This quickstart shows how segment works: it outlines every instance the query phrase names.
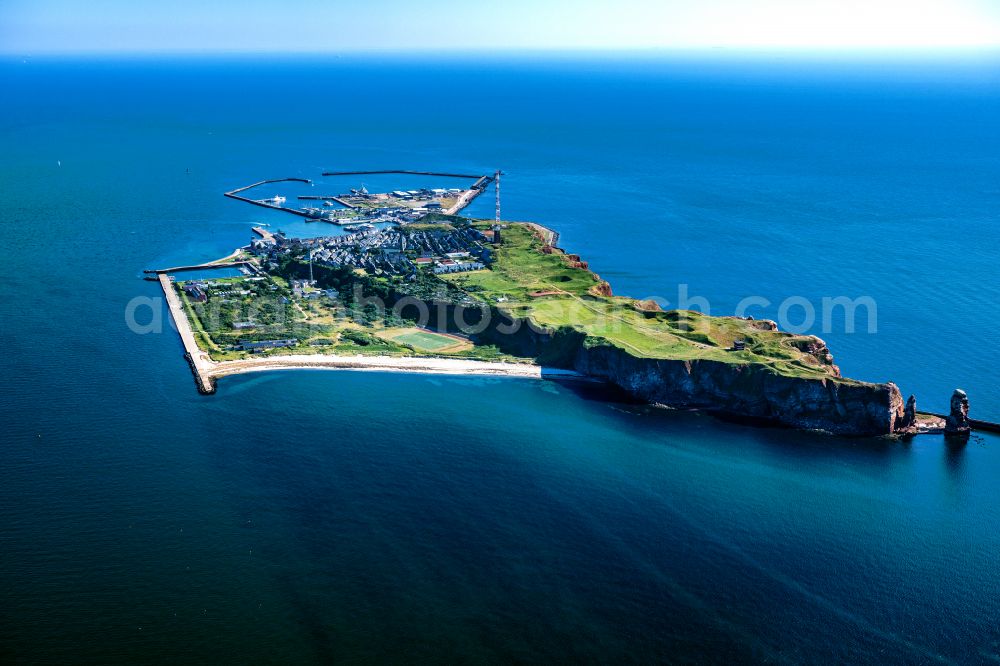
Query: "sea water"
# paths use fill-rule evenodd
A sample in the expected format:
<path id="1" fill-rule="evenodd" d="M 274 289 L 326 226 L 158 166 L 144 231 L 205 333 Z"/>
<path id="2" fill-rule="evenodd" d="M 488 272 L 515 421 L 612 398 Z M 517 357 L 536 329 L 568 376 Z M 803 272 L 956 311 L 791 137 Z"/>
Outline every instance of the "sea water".
<path id="1" fill-rule="evenodd" d="M 340 231 L 221 197 L 223 192 L 265 178 L 310 177 L 312 194 L 345 187 L 420 187 L 424 181 L 322 179 L 322 170 L 409 169 L 487 174 L 503 168 L 503 217 L 550 225 L 619 293 L 730 314 L 752 297 L 751 314 L 803 324 L 811 306 L 817 318 L 807 330 L 826 339 L 845 375 L 896 383 L 924 409 L 945 410 L 952 388 L 968 390 L 974 416 L 1000 421 L 996 375 L 1000 177 L 1000 69 L 995 58 L 853 62 L 575 55 L 540 57 L 94 60 L 9 59 L 0 64 L 0 307 L 2 444 L 0 461 L 0 661 L 99 662 L 555 661 L 980 661 L 998 656 L 1000 440 L 984 435 L 957 449 L 932 436 L 906 444 L 745 427 L 610 400 L 600 392 L 535 381 L 294 370 L 226 378 L 213 397 L 198 396 L 169 320 L 160 334 L 137 335 L 126 325 L 125 308 L 135 296 L 157 299 L 159 286 L 139 279 L 143 269 L 211 260 L 248 241 L 254 224 L 307 236 Z M 876 304 L 875 331 L 864 308 L 850 333 L 843 313 L 822 320 L 823 298 L 869 299 Z M 484 196 L 468 212 L 492 217 L 493 196 Z M 294 203 L 297 188 L 268 186 Z"/>

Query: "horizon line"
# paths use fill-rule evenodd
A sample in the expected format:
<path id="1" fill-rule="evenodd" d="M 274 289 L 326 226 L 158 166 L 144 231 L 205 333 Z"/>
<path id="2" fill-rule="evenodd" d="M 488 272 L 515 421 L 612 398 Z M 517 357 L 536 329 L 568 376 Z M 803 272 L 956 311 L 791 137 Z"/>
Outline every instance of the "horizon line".
<path id="1" fill-rule="evenodd" d="M 283 49 L 203 49 L 171 48 L 140 50 L 116 49 L 47 50 L 33 51 L 0 49 L 0 57 L 30 58 L 41 57 L 153 57 L 174 56 L 245 57 L 249 56 L 288 57 L 338 57 L 358 55 L 474 55 L 499 56 L 547 54 L 554 55 L 739 55 L 849 57 L 864 56 L 900 57 L 946 55 L 1000 55 L 1000 43 L 995 44 L 873 47 L 730 46 L 647 46 L 627 47 L 609 46 L 587 47 L 548 47 L 542 46 L 520 47 L 424 47 L 388 48 L 384 47 L 311 50 Z"/>

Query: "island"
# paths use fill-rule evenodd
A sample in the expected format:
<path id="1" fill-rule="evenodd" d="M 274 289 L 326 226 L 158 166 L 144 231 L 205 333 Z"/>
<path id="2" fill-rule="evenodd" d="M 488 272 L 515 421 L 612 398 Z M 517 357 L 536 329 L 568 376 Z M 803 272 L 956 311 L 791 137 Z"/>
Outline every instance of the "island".
<path id="1" fill-rule="evenodd" d="M 891 435 L 941 425 L 922 421 L 892 382 L 872 383 L 843 377 L 825 343 L 818 337 L 781 332 L 773 321 L 738 317 L 715 317 L 688 310 L 662 310 L 657 303 L 617 295 L 580 255 L 561 249 L 557 232 L 536 223 L 505 221 L 498 219 L 475 219 L 458 214 L 493 181 L 499 186 L 499 175 L 478 177 L 471 187 L 369 193 L 365 187 L 317 199 L 337 207 L 286 209 L 284 196 L 255 201 L 239 194 L 259 183 L 225 195 L 346 228 L 340 234 L 298 239 L 257 225 L 254 241 L 220 260 L 201 265 L 151 271 L 161 283 L 201 393 L 215 393 L 217 379 L 232 374 L 287 368 L 330 368 L 502 375 L 608 382 L 641 401 L 677 409 L 702 410 L 730 418 L 857 436 Z M 221 270 L 218 277 L 184 279 L 188 269 Z"/>

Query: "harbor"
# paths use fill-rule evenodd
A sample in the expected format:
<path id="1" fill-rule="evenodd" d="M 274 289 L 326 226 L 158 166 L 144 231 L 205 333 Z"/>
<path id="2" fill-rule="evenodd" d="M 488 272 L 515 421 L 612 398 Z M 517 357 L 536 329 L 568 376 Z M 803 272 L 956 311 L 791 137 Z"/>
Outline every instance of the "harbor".
<path id="1" fill-rule="evenodd" d="M 415 222 L 427 214 L 436 213 L 454 216 L 467 207 L 493 183 L 498 181 L 499 172 L 493 175 L 479 175 L 445 172 L 390 169 L 357 171 L 327 171 L 322 173 L 322 177 L 337 177 L 383 175 L 413 176 L 472 180 L 471 184 L 465 187 L 426 187 L 405 190 L 400 189 L 384 192 L 370 192 L 363 184 L 346 192 L 322 195 L 297 195 L 296 200 L 302 202 L 321 202 L 320 206 L 303 206 L 297 209 L 287 205 L 288 197 L 276 194 L 268 198 L 253 199 L 243 193 L 265 185 L 283 183 L 315 184 L 312 180 L 294 177 L 262 180 L 225 192 L 224 196 L 260 207 L 292 214 L 310 221 L 320 221 L 342 226 L 372 224 L 392 224 L 401 225 Z"/>

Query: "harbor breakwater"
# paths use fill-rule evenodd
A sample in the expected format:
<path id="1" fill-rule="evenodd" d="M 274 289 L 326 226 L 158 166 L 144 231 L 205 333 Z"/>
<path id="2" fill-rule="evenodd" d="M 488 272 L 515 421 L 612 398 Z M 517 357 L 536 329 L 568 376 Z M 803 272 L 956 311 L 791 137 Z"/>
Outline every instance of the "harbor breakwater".
<path id="1" fill-rule="evenodd" d="M 172 318 L 174 322 L 185 351 L 184 356 L 193 374 L 198 391 L 204 395 L 214 394 L 216 390 L 215 381 L 207 370 L 211 363 L 206 354 L 198 346 L 191 325 L 169 276 L 165 273 L 159 273 L 158 279 L 162 289 Z"/>

